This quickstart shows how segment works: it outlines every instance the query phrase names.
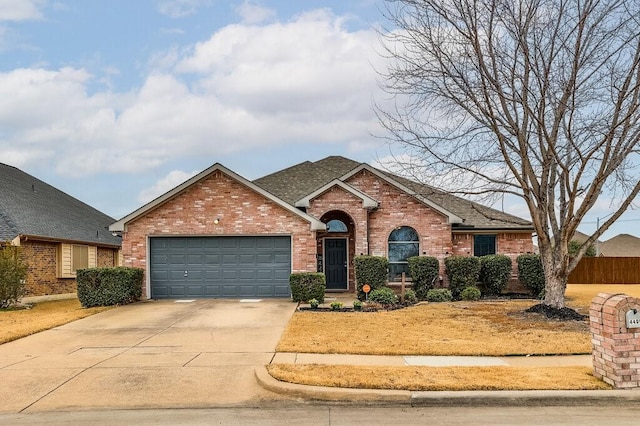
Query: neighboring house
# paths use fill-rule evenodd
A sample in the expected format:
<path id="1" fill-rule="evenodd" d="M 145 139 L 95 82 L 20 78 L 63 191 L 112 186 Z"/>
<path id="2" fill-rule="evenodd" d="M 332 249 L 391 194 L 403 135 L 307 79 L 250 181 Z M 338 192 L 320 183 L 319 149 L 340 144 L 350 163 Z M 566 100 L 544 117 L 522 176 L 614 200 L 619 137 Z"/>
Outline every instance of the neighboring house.
<path id="1" fill-rule="evenodd" d="M 107 228 L 115 220 L 59 190 L 14 167 L 0 163 L 0 243 L 17 245 L 21 246 L 25 261 L 28 265 L 28 273 L 26 281 L 26 296 L 35 296 L 71 293 L 76 291 L 75 271 L 82 268 L 115 266 L 119 264 L 120 237 L 113 235 Z"/>
<path id="2" fill-rule="evenodd" d="M 601 257 L 640 257 L 640 238 L 627 234 L 620 234 L 599 244 L 599 252 Z"/>
<path id="3" fill-rule="evenodd" d="M 355 291 L 354 256 L 367 254 L 387 257 L 390 262 L 390 281 L 397 281 L 407 269 L 407 258 L 414 255 L 434 256 L 440 260 L 442 274 L 444 258 L 451 255 L 480 255 L 502 253 L 513 257 L 533 251 L 532 236 L 533 228 L 530 222 L 376 169 L 371 166 L 341 157 L 328 157 L 319 161 L 302 163 L 251 182 L 221 165 L 216 164 L 113 224 L 110 230 L 122 233 L 124 265 L 145 268 L 146 274 L 145 295 L 154 298 L 230 297 L 285 297 L 289 295 L 288 277 L 292 271 L 320 271 L 326 273 L 328 291 Z"/>

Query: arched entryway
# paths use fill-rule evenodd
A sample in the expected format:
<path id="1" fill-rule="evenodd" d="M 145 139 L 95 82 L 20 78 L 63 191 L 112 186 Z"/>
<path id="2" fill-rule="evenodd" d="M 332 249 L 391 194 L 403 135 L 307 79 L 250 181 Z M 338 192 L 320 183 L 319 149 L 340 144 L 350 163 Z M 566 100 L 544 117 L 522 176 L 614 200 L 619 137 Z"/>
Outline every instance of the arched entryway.
<path id="1" fill-rule="evenodd" d="M 350 216 L 344 212 L 340 211 L 331 211 L 326 213 L 321 217 L 321 221 L 327 225 L 327 231 L 318 235 L 318 253 L 321 253 L 322 265 L 320 271 L 324 273 L 326 278 L 326 287 L 327 291 L 346 291 L 350 290 L 350 282 L 353 282 L 352 262 L 354 250 L 354 223 Z"/>

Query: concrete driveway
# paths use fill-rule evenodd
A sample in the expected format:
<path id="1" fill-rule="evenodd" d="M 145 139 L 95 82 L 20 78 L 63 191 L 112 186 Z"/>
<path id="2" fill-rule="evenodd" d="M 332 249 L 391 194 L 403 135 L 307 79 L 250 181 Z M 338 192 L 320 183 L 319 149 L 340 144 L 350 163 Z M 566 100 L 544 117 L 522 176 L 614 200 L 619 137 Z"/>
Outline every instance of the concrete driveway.
<path id="1" fill-rule="evenodd" d="M 254 367 L 268 364 L 273 357 L 277 343 L 297 304 L 287 300 L 242 301 L 238 300 L 203 299 L 190 302 L 174 301 L 147 301 L 121 307 L 0 346 L 0 413 L 83 409 L 185 407 L 251 406 L 284 397 L 268 392 L 259 386 L 254 376 Z"/>

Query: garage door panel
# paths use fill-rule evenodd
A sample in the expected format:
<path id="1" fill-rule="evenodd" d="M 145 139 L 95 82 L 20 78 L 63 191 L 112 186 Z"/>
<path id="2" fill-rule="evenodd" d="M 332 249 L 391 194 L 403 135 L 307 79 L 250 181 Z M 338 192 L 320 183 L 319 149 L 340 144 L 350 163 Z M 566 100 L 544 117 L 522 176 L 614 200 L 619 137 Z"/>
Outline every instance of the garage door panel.
<path id="1" fill-rule="evenodd" d="M 291 269 L 291 241 L 289 236 L 277 237 L 154 237 L 150 239 L 150 265 L 151 297 L 156 298 L 238 297 L 289 297 L 290 293 L 288 282 Z"/>
<path id="2" fill-rule="evenodd" d="M 206 285 L 203 287 L 204 297 L 220 297 L 222 296 L 221 291 L 221 289 L 219 285 Z"/>
<path id="3" fill-rule="evenodd" d="M 256 243 L 258 240 L 254 238 L 243 238 L 245 239 L 240 239 L 238 242 L 238 248 L 243 249 L 254 249 L 257 247 L 257 243 Z"/>
<path id="4" fill-rule="evenodd" d="M 204 271 L 204 275 L 205 283 L 217 281 L 221 280 L 222 276 L 222 271 L 219 269 L 207 269 Z"/>
<path id="5" fill-rule="evenodd" d="M 222 271 L 222 280 L 225 281 L 234 281 L 238 279 L 239 277 L 239 271 L 235 269 L 229 270 L 230 269 L 226 269 Z"/>
<path id="6" fill-rule="evenodd" d="M 225 265 L 237 265 L 238 263 L 238 255 L 234 253 L 226 253 L 222 254 L 222 264 Z"/>
<path id="7" fill-rule="evenodd" d="M 253 269 L 242 269 L 244 270 L 240 270 L 238 274 L 238 278 L 241 280 L 255 280 L 257 275 L 256 273 L 257 271 Z"/>
<path id="8" fill-rule="evenodd" d="M 238 238 L 222 238 L 221 241 L 221 247 L 225 249 L 234 249 L 238 248 L 239 242 Z"/>

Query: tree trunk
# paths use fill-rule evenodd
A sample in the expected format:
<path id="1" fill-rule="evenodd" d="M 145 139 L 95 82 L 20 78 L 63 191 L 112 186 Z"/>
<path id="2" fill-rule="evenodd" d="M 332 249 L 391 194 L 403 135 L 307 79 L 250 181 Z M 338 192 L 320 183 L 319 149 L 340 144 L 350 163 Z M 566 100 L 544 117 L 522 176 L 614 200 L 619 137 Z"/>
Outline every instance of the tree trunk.
<path id="1" fill-rule="evenodd" d="M 543 262 L 543 266 L 546 283 L 545 288 L 545 296 L 543 302 L 546 305 L 554 308 L 561 309 L 565 307 L 565 301 L 564 296 L 568 280 L 568 274 L 565 272 L 567 266 L 563 267 L 562 260 L 555 260 L 553 256 L 541 256 L 541 261 Z"/>

